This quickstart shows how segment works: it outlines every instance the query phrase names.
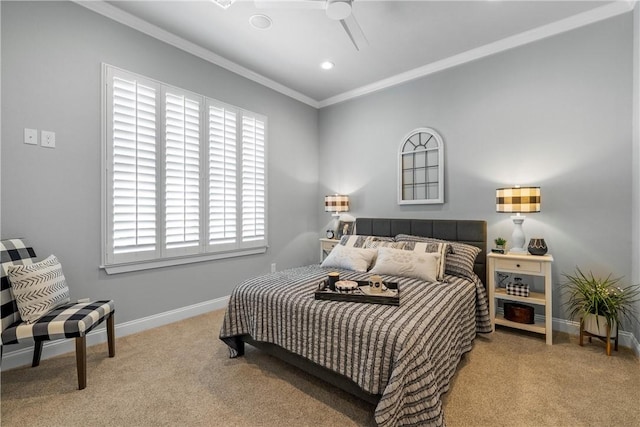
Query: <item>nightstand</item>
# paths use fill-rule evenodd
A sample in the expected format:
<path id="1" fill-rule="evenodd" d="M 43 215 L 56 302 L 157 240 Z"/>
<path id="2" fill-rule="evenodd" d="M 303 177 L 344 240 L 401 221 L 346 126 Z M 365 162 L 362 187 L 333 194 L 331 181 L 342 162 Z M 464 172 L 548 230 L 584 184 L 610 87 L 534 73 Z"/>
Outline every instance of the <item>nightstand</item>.
<path id="1" fill-rule="evenodd" d="M 336 239 L 320 238 L 320 252 L 321 258 L 320 256 L 321 263 L 331 251 L 339 242 L 340 241 Z"/>
<path id="2" fill-rule="evenodd" d="M 554 258 L 549 254 L 538 256 L 526 254 L 503 254 L 491 253 L 487 255 L 488 261 L 488 289 L 489 307 L 492 329 L 494 329 L 496 324 L 529 331 L 546 335 L 546 345 L 552 345 L 552 289 L 551 266 Z M 498 300 L 530 304 L 544 307 L 545 315 L 545 322 L 537 321 L 533 324 L 519 323 L 508 320 L 503 317 L 496 317 L 497 304 Z M 507 294 L 505 288 L 496 287 L 496 274 L 499 272 L 522 276 L 539 276 L 544 278 L 544 292 L 530 292 L 529 297 L 524 297 Z"/>

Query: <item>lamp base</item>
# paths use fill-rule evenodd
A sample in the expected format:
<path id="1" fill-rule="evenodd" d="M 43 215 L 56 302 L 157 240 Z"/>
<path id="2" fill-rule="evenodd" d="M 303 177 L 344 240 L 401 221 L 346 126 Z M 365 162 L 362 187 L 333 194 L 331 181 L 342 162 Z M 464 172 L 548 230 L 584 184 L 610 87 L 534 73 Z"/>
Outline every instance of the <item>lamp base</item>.
<path id="1" fill-rule="evenodd" d="M 514 224 L 514 230 L 512 236 L 512 243 L 513 245 L 509 252 L 512 253 L 526 253 L 527 251 L 525 247 L 525 235 L 523 230 L 522 225 L 526 217 L 522 215 L 515 215 L 510 217 Z"/>

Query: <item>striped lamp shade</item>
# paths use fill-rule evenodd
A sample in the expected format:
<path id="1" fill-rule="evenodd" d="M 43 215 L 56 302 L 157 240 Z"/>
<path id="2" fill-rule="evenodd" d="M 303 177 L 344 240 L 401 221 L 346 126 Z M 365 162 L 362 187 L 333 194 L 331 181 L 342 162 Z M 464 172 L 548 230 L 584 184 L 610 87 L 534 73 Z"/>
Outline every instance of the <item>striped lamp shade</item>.
<path id="1" fill-rule="evenodd" d="M 519 213 L 540 212 L 541 202 L 541 196 L 540 187 L 511 187 L 507 188 L 500 188 L 496 190 L 496 212 L 513 213 Z"/>
<path id="2" fill-rule="evenodd" d="M 326 195 L 325 198 L 325 212 L 331 212 L 336 213 L 349 211 L 349 197 L 346 195 Z"/>

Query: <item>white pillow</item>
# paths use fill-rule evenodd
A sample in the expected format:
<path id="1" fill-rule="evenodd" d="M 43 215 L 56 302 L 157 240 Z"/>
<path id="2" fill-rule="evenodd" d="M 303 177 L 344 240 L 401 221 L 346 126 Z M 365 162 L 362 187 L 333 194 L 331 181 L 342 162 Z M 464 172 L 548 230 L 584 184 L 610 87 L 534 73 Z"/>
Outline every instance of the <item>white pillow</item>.
<path id="1" fill-rule="evenodd" d="M 376 250 L 351 247 L 340 245 L 336 245 L 321 265 L 323 267 L 328 267 L 341 268 L 361 272 L 366 272 L 371 264 L 376 255 Z"/>
<path id="2" fill-rule="evenodd" d="M 443 281 L 446 268 L 446 256 L 450 249 L 450 245 L 448 243 L 409 241 L 411 242 L 397 242 L 400 243 L 405 243 L 405 246 L 400 249 L 411 250 L 415 252 L 437 253 L 441 255 L 438 263 L 437 280 L 439 281 Z"/>
<path id="3" fill-rule="evenodd" d="M 43 261 L 27 265 L 12 265 L 7 267 L 7 271 L 20 316 L 23 322 L 30 324 L 35 322 L 54 308 L 70 301 L 69 292 L 59 261 L 55 256 L 51 255 Z"/>
<path id="4" fill-rule="evenodd" d="M 377 260 L 370 273 L 391 275 L 408 277 L 421 279 L 427 281 L 437 281 L 437 277 L 440 255 L 439 253 L 430 253 L 410 251 L 385 247 L 378 248 Z"/>

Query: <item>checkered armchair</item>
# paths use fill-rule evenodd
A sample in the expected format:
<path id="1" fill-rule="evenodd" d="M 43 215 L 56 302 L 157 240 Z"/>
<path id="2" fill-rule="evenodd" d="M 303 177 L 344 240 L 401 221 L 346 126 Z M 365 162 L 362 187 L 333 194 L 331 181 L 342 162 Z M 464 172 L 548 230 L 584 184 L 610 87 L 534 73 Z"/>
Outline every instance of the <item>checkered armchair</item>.
<path id="1" fill-rule="evenodd" d="M 43 341 L 71 338 L 75 338 L 78 382 L 79 389 L 84 389 L 86 385 L 86 334 L 106 319 L 109 357 L 115 357 L 114 304 L 112 300 L 103 300 L 90 302 L 76 303 L 72 302 L 57 306 L 32 323 L 25 322 L 21 319 L 14 293 L 11 287 L 7 270 L 10 265 L 29 265 L 34 263 L 36 254 L 33 249 L 22 239 L 10 239 L 0 241 L 0 278 L 1 330 L 1 350 L 5 345 L 21 343 L 34 343 L 33 368 L 39 365 L 43 345 Z"/>

